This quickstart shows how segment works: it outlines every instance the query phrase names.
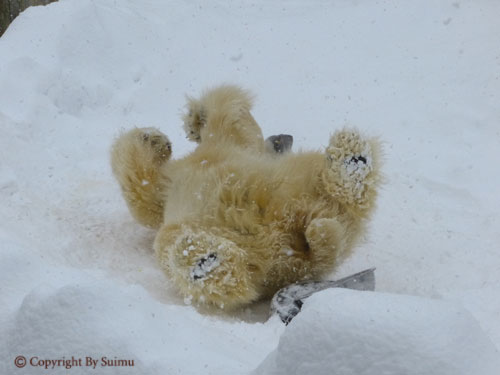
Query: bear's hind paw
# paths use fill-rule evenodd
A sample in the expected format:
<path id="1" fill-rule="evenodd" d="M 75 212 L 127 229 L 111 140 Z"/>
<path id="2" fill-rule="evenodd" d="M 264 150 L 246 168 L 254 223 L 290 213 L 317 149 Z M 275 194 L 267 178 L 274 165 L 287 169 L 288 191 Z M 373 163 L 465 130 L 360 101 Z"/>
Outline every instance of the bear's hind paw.
<path id="1" fill-rule="evenodd" d="M 246 304 L 256 299 L 258 295 L 252 281 L 252 274 L 247 253 L 230 240 L 225 238 L 199 229 L 193 230 L 187 226 L 182 226 L 179 231 L 171 233 L 178 238 L 169 237 L 163 246 L 158 241 L 156 251 L 165 267 L 170 278 L 178 287 L 184 296 L 191 298 L 196 303 L 212 305 L 227 308 L 231 308 Z"/>

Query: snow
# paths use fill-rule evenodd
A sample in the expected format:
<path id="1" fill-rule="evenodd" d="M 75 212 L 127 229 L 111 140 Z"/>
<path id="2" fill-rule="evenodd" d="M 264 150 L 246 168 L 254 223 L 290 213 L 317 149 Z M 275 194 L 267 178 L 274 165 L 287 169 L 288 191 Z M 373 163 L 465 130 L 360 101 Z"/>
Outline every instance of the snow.
<path id="1" fill-rule="evenodd" d="M 235 373 L 240 373 L 253 365 L 252 358 L 264 355 L 258 344 L 262 340 L 273 340 L 272 335 L 276 329 L 259 323 L 229 322 L 201 316 L 189 307 L 161 303 L 155 300 L 141 287 L 115 282 L 108 282 L 100 278 L 92 279 L 78 278 L 82 280 L 53 288 L 35 288 L 25 296 L 13 319 L 2 334 L 2 339 L 7 345 L 0 354 L 6 361 L 2 373 L 15 373 L 13 365 L 14 358 L 21 355 L 29 359 L 37 357 L 44 360 L 81 359 L 82 365 L 73 367 L 70 374 L 88 374 L 91 366 L 85 364 L 87 356 L 97 361 L 97 373 L 110 374 L 144 374 L 187 373 L 191 374 L 214 373 L 223 373 L 229 369 Z M 105 366 L 103 358 L 134 361 L 133 367 Z M 66 367 L 56 366 L 53 373 L 67 374 Z M 26 366 L 27 373 L 40 373 L 40 369 L 33 366 Z M 224 352 L 224 362 L 219 361 Z"/>
<path id="2" fill-rule="evenodd" d="M 318 293 L 310 297 L 300 313 L 291 323 L 282 335 L 278 346 L 253 373 L 261 375 L 323 374 L 351 374 L 420 375 L 424 374 L 449 375 L 467 375 L 471 374 L 496 375 L 500 366 L 500 356 L 490 339 L 485 335 L 471 314 L 459 306 L 446 302 L 411 296 L 337 289 L 330 289 Z"/>
<path id="3" fill-rule="evenodd" d="M 271 372 L 272 360 L 288 359 L 287 368 L 306 366 L 319 373 L 333 372 L 330 360 L 344 350 L 345 374 L 353 374 L 354 355 L 376 356 L 368 343 L 378 346 L 388 361 L 378 363 L 378 374 L 413 365 L 417 360 L 405 344 L 420 348 L 421 366 L 435 364 L 446 373 L 454 365 L 458 374 L 476 374 L 480 364 L 495 365 L 493 346 L 500 347 L 500 243 L 498 151 L 500 144 L 500 46 L 499 1 L 335 1 L 286 2 L 257 0 L 252 2 L 131 0 L 62 0 L 44 7 L 29 8 L 18 17 L 0 39 L 0 365 L 1 374 L 39 374 L 45 370 L 29 365 L 19 371 L 13 364 L 18 355 L 53 360 L 89 357 L 134 360 L 134 368 L 98 367 L 94 373 L 245 374 L 257 368 Z M 134 126 L 156 126 L 169 135 L 176 158 L 196 147 L 185 139 L 180 118 L 187 94 L 198 95 L 203 88 L 225 82 L 238 83 L 258 96 L 253 113 L 266 135 L 293 134 L 295 150 L 324 148 L 332 131 L 349 124 L 383 140 L 385 181 L 377 210 L 364 244 L 330 277 L 337 278 L 375 266 L 379 294 L 328 292 L 307 299 L 302 311 L 286 329 L 277 318 L 268 319 L 266 302 L 233 314 L 199 311 L 182 301 L 157 265 L 151 250 L 154 232 L 136 225 L 128 212 L 109 168 L 109 147 L 119 132 Z M 88 373 L 86 366 L 56 367 L 46 372 L 66 374 Z M 283 353 L 283 344 L 303 344 L 301 353 Z M 428 345 L 443 354 L 438 364 L 424 348 Z M 323 360 L 314 356 L 324 347 L 331 354 Z M 356 325 L 366 325 L 366 336 L 357 336 Z M 356 308 L 370 300 L 371 312 Z M 381 324 L 367 325 L 372 314 Z M 469 337 L 459 348 L 455 339 Z M 401 315 L 383 311 L 389 305 Z M 444 351 L 445 343 L 457 352 Z"/>

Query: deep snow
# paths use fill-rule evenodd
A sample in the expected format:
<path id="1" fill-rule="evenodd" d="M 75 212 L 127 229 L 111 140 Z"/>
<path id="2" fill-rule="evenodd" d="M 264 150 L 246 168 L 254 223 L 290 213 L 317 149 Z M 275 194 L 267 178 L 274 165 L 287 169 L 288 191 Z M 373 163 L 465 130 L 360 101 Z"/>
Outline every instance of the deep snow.
<path id="1" fill-rule="evenodd" d="M 258 366 L 277 346 L 285 329 L 276 318 L 267 321 L 266 304 L 255 305 L 233 316 L 201 314 L 178 297 L 155 263 L 151 249 L 154 233 L 135 224 L 128 213 L 109 168 L 109 146 L 119 131 L 134 126 L 158 126 L 172 139 L 175 158 L 193 149 L 180 128 L 185 94 L 196 95 L 204 88 L 223 82 L 239 83 L 258 95 L 254 115 L 266 134 L 293 133 L 295 149 L 326 147 L 329 133 L 345 125 L 355 126 L 384 140 L 386 182 L 382 190 L 378 209 L 365 242 L 331 278 L 338 278 L 375 265 L 378 291 L 453 301 L 468 309 L 479 325 L 470 324 L 471 335 L 500 346 L 500 243 L 498 151 L 500 144 L 500 2 L 493 0 L 469 1 L 276 1 L 211 1 L 63 0 L 48 6 L 31 8 L 17 18 L 0 40 L 0 289 L 0 373 L 42 373 L 42 369 L 29 366 L 20 371 L 13 366 L 17 355 L 49 358 L 103 356 L 137 360 L 130 373 L 232 374 L 247 373 Z M 323 294 L 308 304 L 326 315 L 335 311 Z M 59 367 L 48 373 L 89 373 L 89 368 L 75 367 L 69 370 Z M 305 356 L 295 355 L 297 362 L 309 361 Z M 122 369 L 100 368 L 106 374 Z M 309 318 L 298 316 L 307 327 Z"/>
<path id="2" fill-rule="evenodd" d="M 428 374 L 451 375 L 467 375 L 471 374 L 496 375 L 500 366 L 500 356 L 490 341 L 467 311 L 458 306 L 440 301 L 416 297 L 376 292 L 364 292 L 336 289 L 330 289 L 309 297 L 301 312 L 282 335 L 278 346 L 258 368 L 254 374 L 333 374 L 344 375 L 350 374 L 363 375 L 377 374 L 394 375 L 419 375 Z"/>

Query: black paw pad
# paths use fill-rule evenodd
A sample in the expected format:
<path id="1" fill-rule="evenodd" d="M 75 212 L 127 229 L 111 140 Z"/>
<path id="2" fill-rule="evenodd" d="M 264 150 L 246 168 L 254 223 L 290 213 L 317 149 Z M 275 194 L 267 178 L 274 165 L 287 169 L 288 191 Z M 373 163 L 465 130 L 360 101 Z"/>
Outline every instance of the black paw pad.
<path id="1" fill-rule="evenodd" d="M 367 164 L 367 159 L 364 157 L 360 155 L 358 156 L 353 156 L 349 161 L 349 163 L 354 163 L 358 164 L 360 162 L 364 163 L 362 164 Z"/>
<path id="2" fill-rule="evenodd" d="M 199 280 L 207 277 L 207 274 L 217 267 L 220 264 L 216 253 L 211 253 L 204 257 L 203 257 L 197 261 L 191 272 L 191 277 L 195 280 Z"/>

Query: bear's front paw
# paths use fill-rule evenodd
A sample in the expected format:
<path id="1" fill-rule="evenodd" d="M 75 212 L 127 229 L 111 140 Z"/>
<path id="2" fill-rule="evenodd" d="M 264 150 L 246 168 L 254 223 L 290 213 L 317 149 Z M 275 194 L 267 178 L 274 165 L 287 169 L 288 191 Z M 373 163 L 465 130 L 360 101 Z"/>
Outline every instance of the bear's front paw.
<path id="1" fill-rule="evenodd" d="M 373 155 L 370 142 L 362 137 L 357 131 L 344 129 L 335 133 L 330 140 L 330 144 L 326 150 L 326 154 L 329 165 L 328 179 L 330 186 L 330 190 L 333 194 L 338 196 L 351 203 L 357 202 L 363 199 L 364 194 L 367 188 L 366 183 L 373 170 Z"/>
<path id="2" fill-rule="evenodd" d="M 138 135 L 142 142 L 143 146 L 146 150 L 152 154 L 153 161 L 160 162 L 160 163 L 170 158 L 172 151 L 172 145 L 170 141 L 167 136 L 160 131 L 154 128 L 140 128 Z"/>

